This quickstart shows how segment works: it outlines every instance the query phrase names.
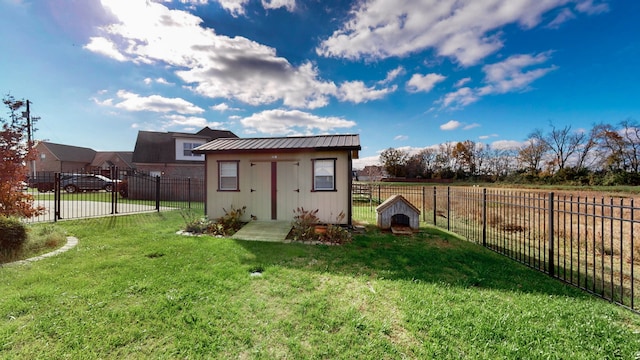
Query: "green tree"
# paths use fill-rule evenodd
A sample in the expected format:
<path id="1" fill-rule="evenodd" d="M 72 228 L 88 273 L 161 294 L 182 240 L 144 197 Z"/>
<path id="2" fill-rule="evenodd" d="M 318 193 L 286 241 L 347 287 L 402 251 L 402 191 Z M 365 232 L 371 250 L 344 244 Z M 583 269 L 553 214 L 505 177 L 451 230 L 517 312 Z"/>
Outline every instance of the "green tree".
<path id="1" fill-rule="evenodd" d="M 401 177 L 406 175 L 406 169 L 405 169 L 409 156 L 408 152 L 399 149 L 389 148 L 381 153 L 379 158 L 381 164 L 384 168 L 387 173 L 392 177 Z"/>

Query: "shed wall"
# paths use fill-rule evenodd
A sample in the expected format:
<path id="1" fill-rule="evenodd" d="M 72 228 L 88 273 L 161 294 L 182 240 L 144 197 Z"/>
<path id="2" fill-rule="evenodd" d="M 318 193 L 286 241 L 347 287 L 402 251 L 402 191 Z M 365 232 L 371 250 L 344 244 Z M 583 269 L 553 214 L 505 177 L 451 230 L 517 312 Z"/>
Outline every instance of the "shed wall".
<path id="1" fill-rule="evenodd" d="M 299 207 L 309 210 L 318 209 L 319 222 L 328 223 L 337 223 L 336 218 L 341 211 L 348 215 L 349 205 L 349 197 L 350 167 L 348 153 L 337 151 L 317 152 L 248 154 L 206 154 L 207 200 L 207 216 L 212 219 L 218 218 L 224 215 L 223 209 L 247 207 L 244 220 L 248 221 L 253 214 L 259 220 L 271 220 L 275 216 L 276 220 L 293 221 L 294 210 Z M 336 191 L 312 191 L 313 159 L 336 158 L 335 174 L 336 184 Z M 218 161 L 239 161 L 238 177 L 239 183 L 239 191 L 218 191 Z M 272 198 L 272 163 L 276 163 L 275 168 L 276 190 L 275 213 Z M 347 224 L 348 220 L 346 216 L 340 223 Z"/>

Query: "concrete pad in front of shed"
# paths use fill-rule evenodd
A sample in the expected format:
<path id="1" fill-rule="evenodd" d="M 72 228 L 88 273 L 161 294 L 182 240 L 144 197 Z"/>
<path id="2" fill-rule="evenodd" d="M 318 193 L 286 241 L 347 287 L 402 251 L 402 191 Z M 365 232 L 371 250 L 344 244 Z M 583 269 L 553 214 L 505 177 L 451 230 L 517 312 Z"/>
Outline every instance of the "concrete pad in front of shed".
<path id="1" fill-rule="evenodd" d="M 232 239 L 257 241 L 280 242 L 284 242 L 292 227 L 291 222 L 285 221 L 277 221 L 251 221 L 245 225 L 231 237 Z"/>

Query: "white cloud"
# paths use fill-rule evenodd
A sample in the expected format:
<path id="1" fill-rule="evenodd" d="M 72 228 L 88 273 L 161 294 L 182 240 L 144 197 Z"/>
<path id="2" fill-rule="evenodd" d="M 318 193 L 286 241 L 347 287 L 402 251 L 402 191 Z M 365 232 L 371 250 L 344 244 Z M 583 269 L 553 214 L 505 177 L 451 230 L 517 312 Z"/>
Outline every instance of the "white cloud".
<path id="1" fill-rule="evenodd" d="M 526 29 L 533 28 L 539 24 L 544 14 L 566 4 L 570 0 L 501 0 L 479 1 L 437 0 L 414 1 L 410 0 L 372 0 L 358 2 L 351 12 L 350 18 L 328 38 L 324 40 L 316 50 L 318 54 L 329 57 L 341 57 L 351 59 L 369 58 L 380 59 L 391 57 L 400 57 L 428 49 L 434 49 L 437 55 L 452 58 L 464 66 L 472 65 L 503 47 L 500 30 L 505 25 L 516 24 Z M 590 0 L 586 0 L 577 5 L 585 11 L 597 8 Z"/>
<path id="2" fill-rule="evenodd" d="M 129 59 L 121 53 L 118 49 L 115 43 L 108 39 L 101 37 L 91 37 L 88 44 L 85 45 L 84 48 L 93 52 L 109 57 L 118 61 L 123 62 Z"/>
<path id="3" fill-rule="evenodd" d="M 485 81 L 488 85 L 478 90 L 479 95 L 494 94 L 500 94 L 527 89 L 530 83 L 556 69 L 556 65 L 544 68 L 538 68 L 526 71 L 523 69 L 549 61 L 550 51 L 532 56 L 527 54 L 521 55 L 514 55 L 501 62 L 484 66 L 483 70 L 485 74 Z"/>
<path id="4" fill-rule="evenodd" d="M 428 92 L 432 90 L 436 84 L 446 79 L 446 77 L 440 74 L 431 73 L 426 75 L 414 74 L 407 83 L 407 90 L 411 92 Z"/>
<path id="5" fill-rule="evenodd" d="M 236 17 L 245 13 L 244 7 L 250 0 L 216 0 L 220 5 L 224 9 L 228 11 L 232 16 Z M 207 1 L 205 0 L 196 0 L 197 1 Z M 191 0 L 192 3 L 194 0 Z M 185 0 L 180 0 L 183 1 Z"/>
<path id="6" fill-rule="evenodd" d="M 408 139 L 408 136 L 406 135 L 398 135 L 394 137 L 394 140 L 399 141 L 404 141 Z"/>
<path id="7" fill-rule="evenodd" d="M 562 24 L 566 22 L 575 18 L 576 17 L 574 13 L 569 9 L 565 8 L 546 26 L 549 28 L 557 28 Z"/>
<path id="8" fill-rule="evenodd" d="M 123 90 L 118 90 L 117 96 L 121 101 L 114 101 L 114 99 L 108 99 L 101 101 L 94 99 L 99 105 L 106 106 L 113 106 L 117 108 L 129 111 L 140 111 L 161 112 L 166 113 L 173 112 L 181 114 L 197 114 L 205 111 L 201 108 L 181 98 L 168 98 L 157 95 L 153 95 L 145 97 Z"/>
<path id="9" fill-rule="evenodd" d="M 362 157 L 358 159 L 353 159 L 353 162 L 352 160 L 354 170 L 360 170 L 364 168 L 366 166 L 375 166 L 380 165 L 379 156 L 380 155 L 373 155 L 375 156 L 363 157 Z"/>
<path id="10" fill-rule="evenodd" d="M 439 101 L 443 107 L 448 107 L 457 108 L 466 106 L 471 104 L 479 100 L 479 97 L 474 90 L 468 87 L 463 87 L 453 92 L 445 94 L 443 98 Z"/>
<path id="11" fill-rule="evenodd" d="M 103 6 L 109 10 L 115 19 L 112 24 L 100 28 L 101 36 L 92 38 L 85 48 L 120 61 L 132 61 L 139 64 L 151 64 L 160 63 L 175 71 L 176 75 L 193 91 L 206 97 L 234 99 L 253 105 L 262 105 L 280 101 L 286 106 L 302 108 L 315 108 L 328 105 L 329 96 L 336 96 L 337 87 L 334 83 L 320 80 L 317 68 L 308 62 L 295 67 L 284 58 L 276 56 L 276 49 L 255 42 L 241 36 L 231 37 L 216 34 L 214 30 L 202 27 L 202 19 L 187 12 L 179 10 L 171 10 L 159 3 L 142 0 L 102 0 Z M 219 3 L 238 14 L 245 2 L 224 0 Z"/>
<path id="12" fill-rule="evenodd" d="M 389 71 L 385 79 L 378 82 L 378 83 L 382 84 L 386 84 L 391 82 L 397 78 L 399 76 L 405 73 L 405 71 L 404 67 L 400 66 L 390 71 Z"/>
<path id="13" fill-rule="evenodd" d="M 211 106 L 210 108 L 213 110 L 221 112 L 230 111 L 238 111 L 242 109 L 230 107 L 229 105 L 223 102 L 219 104 Z"/>
<path id="14" fill-rule="evenodd" d="M 326 132 L 341 128 L 351 128 L 357 124 L 353 121 L 347 120 L 337 117 L 320 117 L 309 113 L 296 110 L 283 110 L 276 109 L 272 110 L 267 110 L 239 120 L 243 127 L 250 133 L 258 132 L 273 135 L 287 135 L 305 133 L 311 133 L 315 131 Z"/>
<path id="15" fill-rule="evenodd" d="M 150 85 L 151 84 L 154 82 L 159 84 L 168 85 L 173 85 L 165 79 L 160 77 L 160 78 L 153 79 L 151 78 L 146 78 L 143 80 L 146 85 Z"/>
<path id="16" fill-rule="evenodd" d="M 498 134 L 491 134 L 489 135 L 482 135 L 478 137 L 481 140 L 485 140 L 489 139 L 493 137 L 498 137 Z"/>
<path id="17" fill-rule="evenodd" d="M 466 84 L 471 81 L 471 79 L 470 77 L 466 77 L 462 79 L 461 79 L 456 82 L 454 86 L 459 88 L 460 87 L 464 86 Z"/>
<path id="18" fill-rule="evenodd" d="M 450 121 L 444 124 L 440 125 L 440 129 L 446 131 L 454 130 L 458 128 L 463 124 L 458 121 L 454 120 L 450 120 Z"/>
<path id="19" fill-rule="evenodd" d="M 498 150 L 515 150 L 520 148 L 524 143 L 522 142 L 511 140 L 500 140 L 496 141 L 491 144 L 491 148 Z"/>
<path id="20" fill-rule="evenodd" d="M 463 128 L 463 130 L 469 130 L 475 128 L 482 126 L 481 125 L 477 123 L 473 123 L 471 124 L 465 125 Z"/>
<path id="21" fill-rule="evenodd" d="M 435 103 L 440 103 L 442 108 L 450 108 L 457 109 L 471 104 L 479 100 L 482 96 L 529 90 L 529 87 L 531 83 L 558 68 L 554 65 L 546 67 L 536 67 L 549 60 L 551 52 L 544 52 L 536 55 L 522 54 L 514 55 L 500 62 L 483 66 L 482 70 L 485 74 L 484 81 L 485 85 L 478 88 L 462 87 L 455 91 L 446 94 Z"/>
<path id="22" fill-rule="evenodd" d="M 348 81 L 341 84 L 338 90 L 337 97 L 342 101 L 347 101 L 355 103 L 362 103 L 371 100 L 378 100 L 393 92 L 398 88 L 395 85 L 387 88 L 377 89 L 374 87 L 366 87 L 362 81 Z"/>
<path id="23" fill-rule="evenodd" d="M 296 5 L 296 1 L 294 0 L 261 0 L 262 4 L 265 9 L 272 9 L 285 8 L 292 13 L 295 9 Z"/>
<path id="24" fill-rule="evenodd" d="M 206 119 L 201 117 L 197 117 L 178 115 L 166 115 L 162 117 L 168 121 L 164 124 L 163 128 L 181 127 L 185 127 L 199 129 L 208 126 L 211 128 L 217 128 L 222 127 L 223 123 L 219 122 L 210 122 Z"/>
<path id="25" fill-rule="evenodd" d="M 605 2 L 594 3 L 594 0 L 583 0 L 579 1 L 575 8 L 577 11 L 591 15 L 596 14 L 607 12 L 609 11 L 609 5 Z"/>

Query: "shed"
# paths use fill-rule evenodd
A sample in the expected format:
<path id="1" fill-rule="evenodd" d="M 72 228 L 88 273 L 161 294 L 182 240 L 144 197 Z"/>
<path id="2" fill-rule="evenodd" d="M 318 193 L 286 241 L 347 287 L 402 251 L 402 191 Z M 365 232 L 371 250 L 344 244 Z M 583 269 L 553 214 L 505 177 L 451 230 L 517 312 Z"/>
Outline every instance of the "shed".
<path id="1" fill-rule="evenodd" d="M 408 226 L 414 231 L 419 230 L 419 224 L 420 210 L 412 204 L 401 195 L 393 195 L 386 200 L 376 208 L 376 216 L 377 226 L 383 229 L 390 229 L 394 226 Z"/>
<path id="2" fill-rule="evenodd" d="M 192 152 L 205 155 L 206 211 L 207 217 L 214 219 L 223 216 L 225 209 L 246 207 L 245 219 L 292 221 L 297 208 L 308 210 L 318 209 L 317 215 L 322 223 L 337 223 L 351 225 L 352 160 L 358 157 L 360 146 L 359 135 L 355 134 L 331 135 L 284 137 L 250 138 L 218 138 L 198 147 Z M 347 215 L 342 219 L 337 218 L 341 212 Z"/>

